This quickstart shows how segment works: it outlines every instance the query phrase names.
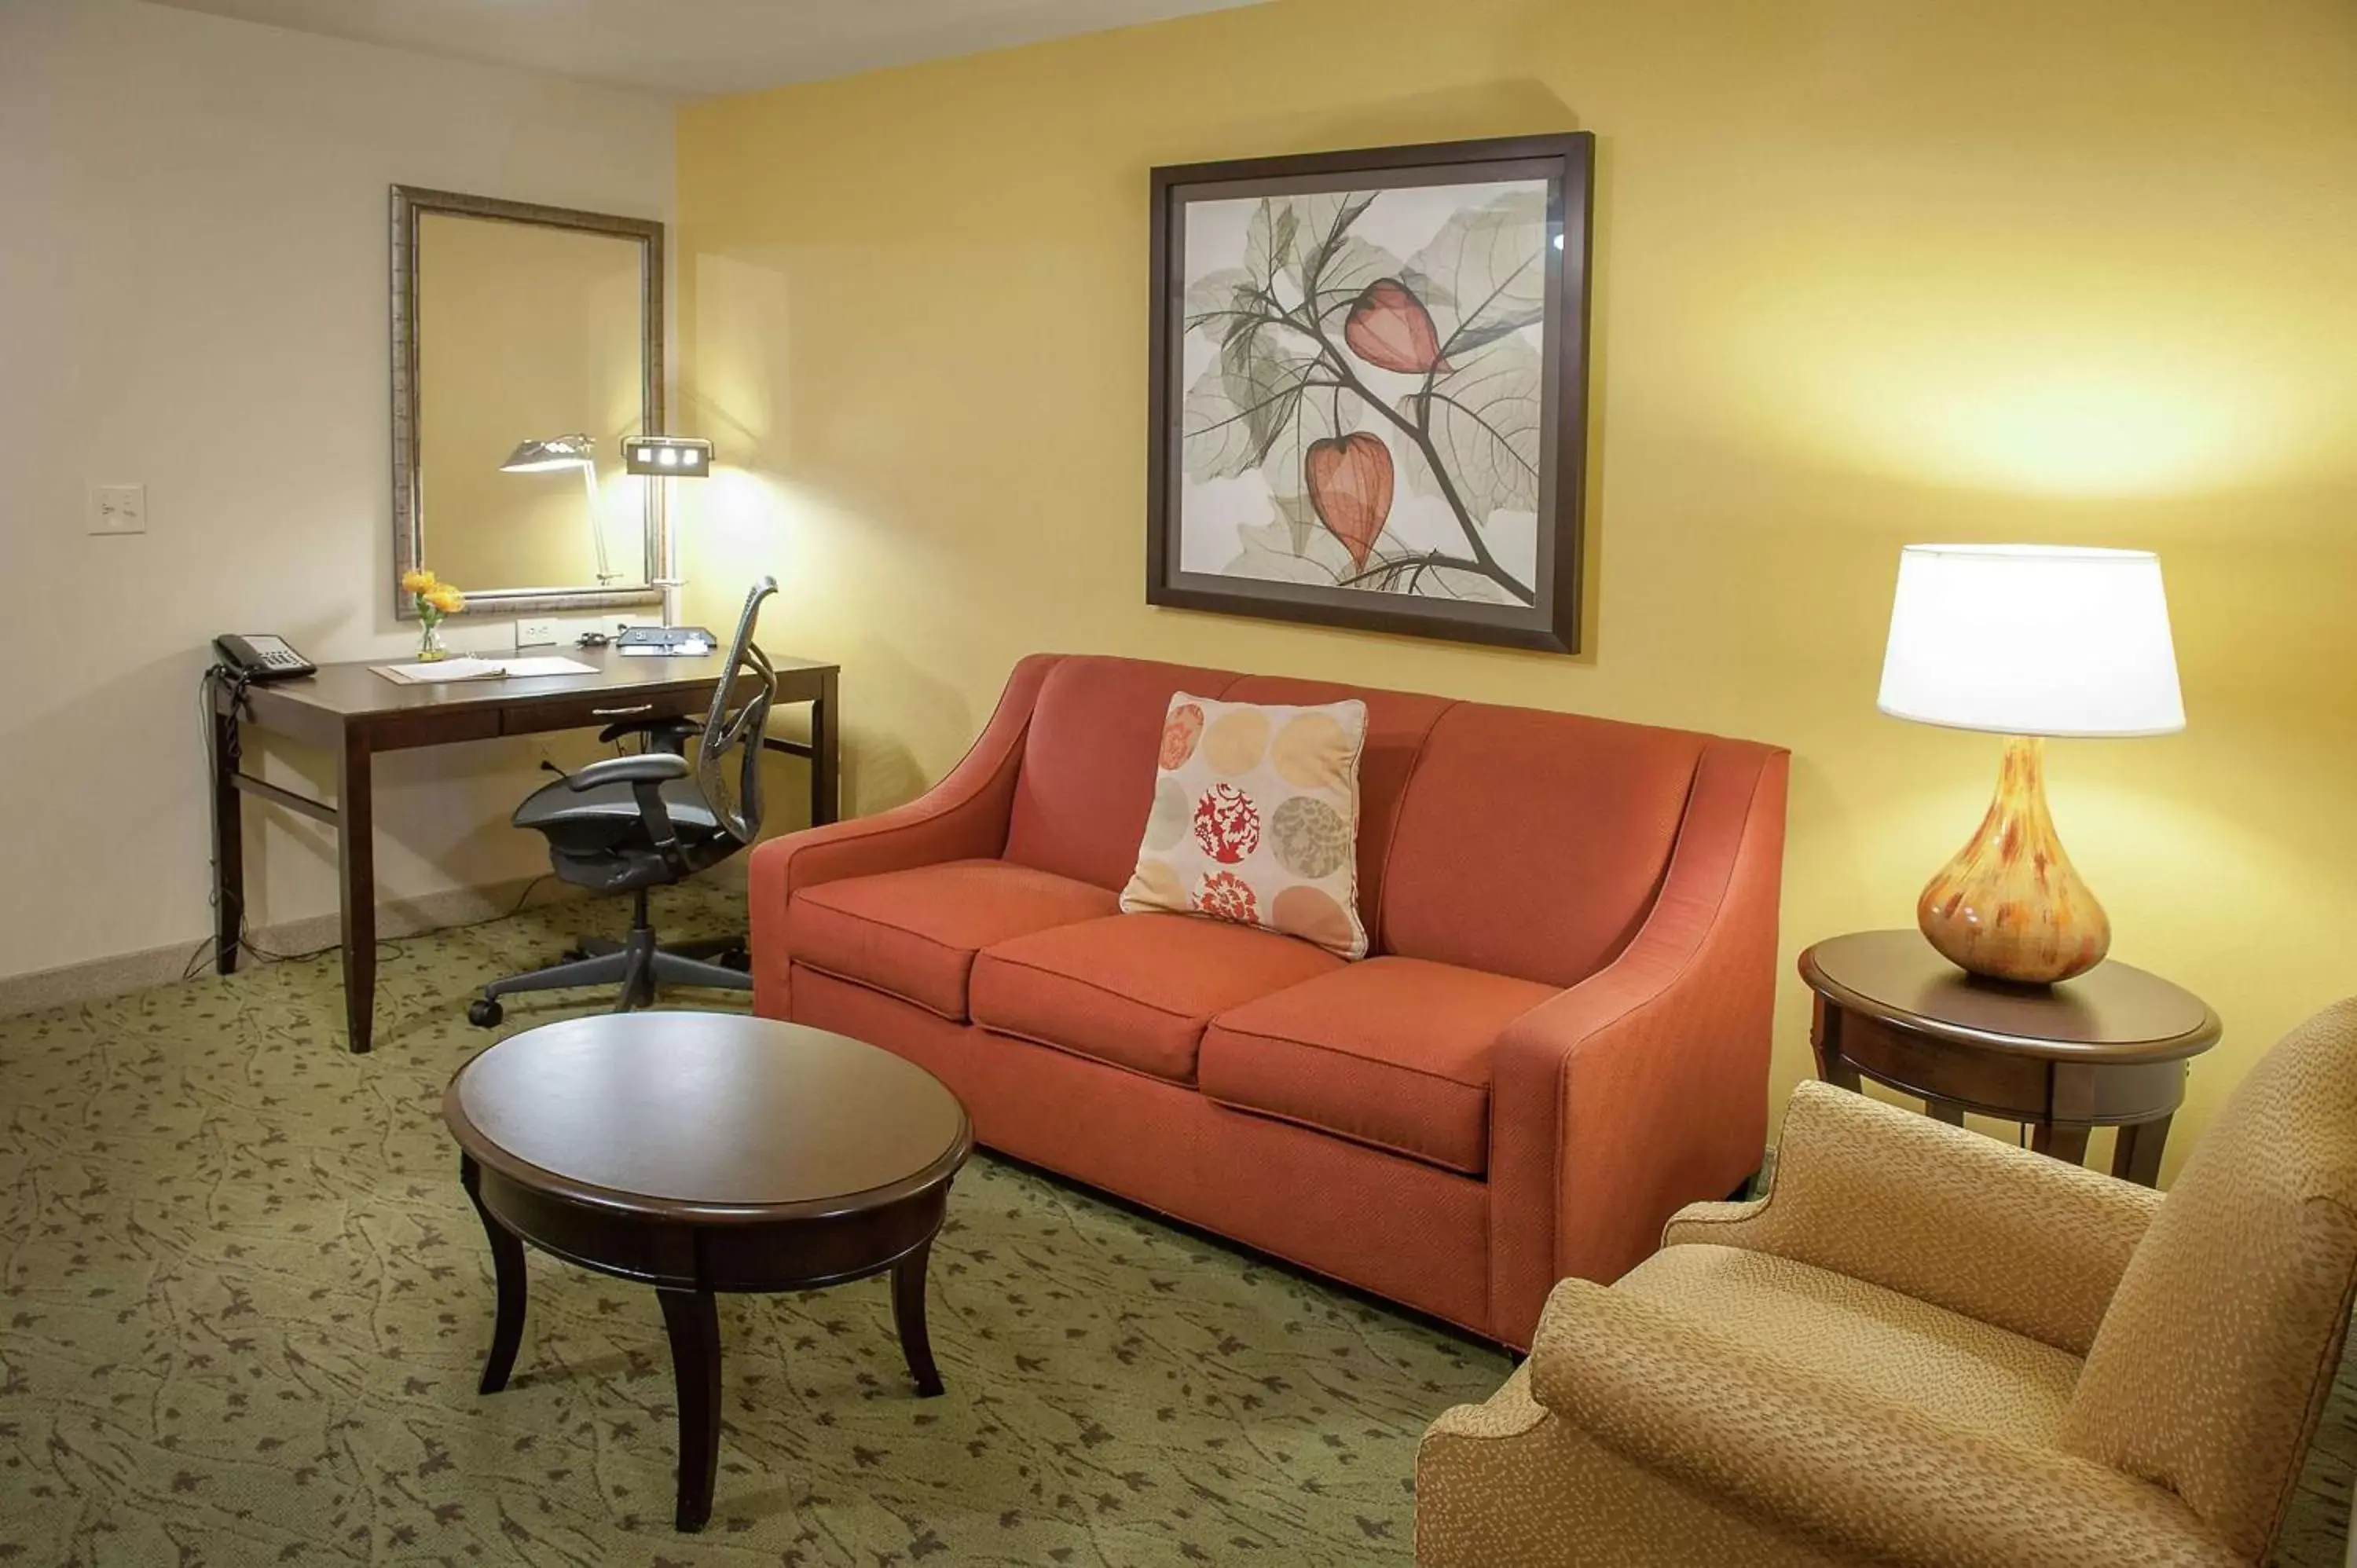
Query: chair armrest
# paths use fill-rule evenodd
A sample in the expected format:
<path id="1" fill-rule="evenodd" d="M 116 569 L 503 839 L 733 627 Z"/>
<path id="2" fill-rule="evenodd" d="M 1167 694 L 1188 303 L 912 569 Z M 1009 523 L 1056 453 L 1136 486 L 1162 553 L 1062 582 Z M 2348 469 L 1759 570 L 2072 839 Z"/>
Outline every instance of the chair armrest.
<path id="1" fill-rule="evenodd" d="M 686 778 L 692 769 L 683 756 L 663 752 L 652 752 L 600 759 L 564 776 L 569 789 L 579 793 L 608 784 L 659 783 Z"/>
<path id="2" fill-rule="evenodd" d="M 1914 1568 L 2249 1568 L 2171 1492 L 2041 1444 L 1956 1427 L 1917 1407 L 1886 1402 L 1808 1371 L 1676 1310 L 1573 1279 L 1559 1286 L 1535 1337 L 1531 1388 L 1540 1404 L 1635 1464 L 1860 1560 Z"/>
<path id="3" fill-rule="evenodd" d="M 1632 941 L 1609 965 L 1509 1026 L 1493 1054 L 1491 1085 L 1491 1333 L 1511 1345 L 1527 1346 L 1551 1286 L 1566 1274 L 1609 1282 L 1650 1254 L 1669 1215 L 1695 1197 L 1728 1193 L 1757 1169 L 1764 1152 L 1788 754 L 1753 743 L 1717 741 L 1703 752 L 1661 893 Z"/>
<path id="4" fill-rule="evenodd" d="M 1706 1242 L 1770 1252 L 1883 1286 L 2084 1357 L 2132 1253 L 2161 1200 L 2156 1192 L 1813 1080 L 1799 1085 L 1790 1101 L 1767 1196 L 1748 1204 L 1695 1204 L 1666 1227 L 1664 1243 Z"/>
<path id="5" fill-rule="evenodd" d="M 748 857 L 749 939 L 755 982 L 755 1010 L 766 1017 L 791 1018 L 789 984 L 791 959 L 785 916 L 794 892 L 823 883 L 963 859 L 996 857 L 1004 853 L 1026 733 L 1039 687 L 1060 656 L 1034 654 L 1018 662 L 987 725 L 958 766 L 920 798 L 881 813 L 784 834 L 757 845 Z"/>

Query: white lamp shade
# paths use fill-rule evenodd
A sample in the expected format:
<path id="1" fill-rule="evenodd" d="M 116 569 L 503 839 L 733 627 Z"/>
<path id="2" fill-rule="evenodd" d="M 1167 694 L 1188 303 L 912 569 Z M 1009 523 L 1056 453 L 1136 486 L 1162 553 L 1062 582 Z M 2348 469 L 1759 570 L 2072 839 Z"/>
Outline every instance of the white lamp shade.
<path id="1" fill-rule="evenodd" d="M 2012 735 L 2059 736 L 2118 736 L 2174 733 L 2185 724 L 2159 563 L 2149 552 L 2029 545 L 1910 545 L 1902 550 L 1878 700 L 1883 713 L 1922 723 Z"/>

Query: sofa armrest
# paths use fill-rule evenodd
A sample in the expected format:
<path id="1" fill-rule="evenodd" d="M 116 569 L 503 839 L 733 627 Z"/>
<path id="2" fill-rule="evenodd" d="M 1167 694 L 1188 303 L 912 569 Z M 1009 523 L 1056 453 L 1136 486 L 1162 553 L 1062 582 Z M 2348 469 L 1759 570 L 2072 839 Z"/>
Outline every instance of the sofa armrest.
<path id="1" fill-rule="evenodd" d="M 786 923 L 787 906 L 797 890 L 823 883 L 963 859 L 996 857 L 1005 850 L 1024 739 L 1039 687 L 1060 655 L 1030 655 L 1017 663 L 985 729 L 956 767 L 920 798 L 881 813 L 810 828 L 760 843 L 748 854 L 748 909 L 757 1014 L 771 1017 L 791 1017 L 789 986 L 791 960 Z"/>
<path id="2" fill-rule="evenodd" d="M 1695 1204 L 1675 1217 L 1665 1230 L 1665 1243 L 1706 1242 L 1773 1253 L 1883 1286 L 2084 1357 L 2136 1244 L 2161 1202 L 2158 1193 L 1818 1082 L 1799 1084 L 1789 1105 L 1767 1196 L 1748 1204 Z"/>
<path id="3" fill-rule="evenodd" d="M 2156 1564 L 2248 1567 L 2173 1494 L 2126 1474 L 2030 1441 L 1954 1427 L 1927 1410 L 1885 1401 L 1802 1369 L 1700 1319 L 1575 1279 L 1559 1286 L 1535 1337 L 1531 1388 L 1540 1404 L 1636 1465 L 1862 1561 L 1931 1568 L 2149 1568 Z"/>
<path id="4" fill-rule="evenodd" d="M 1633 940 L 1610 964 L 1511 1025 L 1493 1053 L 1491 1081 L 1491 1332 L 1510 1345 L 1527 1346 L 1550 1287 L 1566 1274 L 1609 1282 L 1651 1253 L 1670 1214 L 1699 1196 L 1731 1192 L 1759 1166 L 1765 1143 L 1788 754 L 1755 743 L 1715 742 L 1702 756 L 1661 894 Z"/>

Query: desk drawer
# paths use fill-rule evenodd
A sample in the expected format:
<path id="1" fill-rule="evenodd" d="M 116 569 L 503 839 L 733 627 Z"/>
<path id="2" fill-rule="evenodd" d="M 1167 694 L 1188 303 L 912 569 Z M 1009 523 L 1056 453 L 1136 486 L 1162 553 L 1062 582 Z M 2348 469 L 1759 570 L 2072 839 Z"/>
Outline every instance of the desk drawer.
<path id="1" fill-rule="evenodd" d="M 675 689 L 646 692 L 611 691 L 518 703 L 501 710 L 501 733 L 514 735 L 603 726 L 616 723 L 638 723 L 692 714 L 702 715 L 710 704 L 710 690 Z"/>

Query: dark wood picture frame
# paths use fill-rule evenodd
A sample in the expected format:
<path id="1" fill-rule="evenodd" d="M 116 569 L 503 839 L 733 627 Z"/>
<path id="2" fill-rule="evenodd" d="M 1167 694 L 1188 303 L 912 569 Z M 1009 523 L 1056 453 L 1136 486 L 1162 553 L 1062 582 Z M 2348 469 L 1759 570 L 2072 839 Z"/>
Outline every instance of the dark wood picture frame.
<path id="1" fill-rule="evenodd" d="M 1593 134 L 1581 132 L 1156 167 L 1152 172 L 1147 537 L 1147 599 L 1150 604 L 1402 634 L 1570 653 L 1580 650 L 1593 188 Z M 1181 567 L 1188 319 L 1187 212 L 1191 203 L 1544 178 L 1547 188 L 1545 272 L 1540 349 L 1535 573 L 1523 603 L 1490 603 L 1428 593 L 1287 581 Z M 1459 519 L 1472 553 L 1485 557 L 1478 527 L 1444 474 L 1437 486 Z M 1443 342 L 1422 361 L 1447 372 L 1449 344 Z M 1361 537 L 1350 553 L 1359 567 L 1372 539 Z M 1418 583 L 1423 573 L 1403 568 L 1390 575 Z M 1419 439 L 1406 424 L 1384 413 L 1412 442 Z M 1347 548 L 1354 542 L 1329 521 L 1328 529 Z M 1410 295 L 1427 336 L 1435 326 Z M 1383 495 L 1391 495 L 1387 451 Z M 1312 500 L 1322 523 L 1328 508 Z"/>

